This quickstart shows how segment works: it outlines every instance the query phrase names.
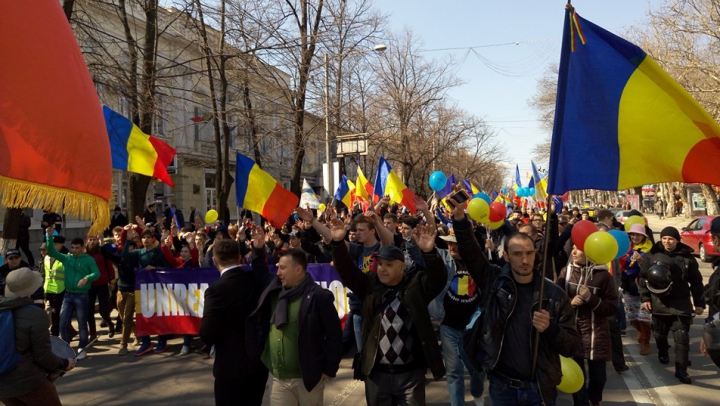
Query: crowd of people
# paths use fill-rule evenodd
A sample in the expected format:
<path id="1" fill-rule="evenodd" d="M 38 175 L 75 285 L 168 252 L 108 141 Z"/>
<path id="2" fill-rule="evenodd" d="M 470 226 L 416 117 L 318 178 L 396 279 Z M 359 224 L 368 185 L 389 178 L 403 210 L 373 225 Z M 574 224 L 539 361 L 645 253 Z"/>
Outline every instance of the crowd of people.
<path id="1" fill-rule="evenodd" d="M 322 405 L 325 384 L 337 375 L 341 358 L 354 348 L 353 375 L 363 381 L 368 405 L 424 404 L 427 371 L 434 381 L 446 377 L 450 404 L 465 405 L 467 373 L 474 404 L 482 405 L 485 380 L 489 381 L 489 396 L 495 405 L 553 405 L 563 376 L 560 357 L 573 358 L 588 380 L 573 397 L 576 406 L 601 405 L 609 362 L 618 373 L 627 372 L 621 339 L 629 325 L 636 329 L 641 355 L 650 356 L 652 334 L 660 363 L 670 363 L 668 335 L 673 334 L 676 378 L 689 385 L 689 331 L 694 315 L 701 315 L 709 305 L 709 318 L 720 310 L 716 294 L 704 290 L 697 262 L 674 227 L 663 228 L 657 243 L 648 225 L 634 224 L 626 231 L 632 244 L 628 252 L 607 264 L 593 264 L 572 239 L 573 226 L 582 219 L 595 221 L 599 231 L 624 230 L 610 210 L 600 209 L 591 214 L 576 208 L 548 211 L 510 207 L 502 226 L 492 229 L 467 217 L 465 203 L 450 197 L 445 205 L 416 198 L 417 215 L 383 198 L 367 210 L 329 207 L 322 213 L 299 206 L 281 229 L 243 217 L 236 223 L 206 224 L 193 206 L 188 222 L 179 222 L 177 207 L 158 220 L 152 204 L 144 215 L 131 222 L 116 209 L 110 235 L 71 239 L 69 247 L 53 221 L 48 222 L 37 266 L 22 261 L 19 250 L 8 250 L 0 274 L 0 314 L 9 309 L 15 318 L 15 349 L 22 357 L 13 370 L 0 371 L 0 398 L 7 405 L 60 404 L 54 386 L 44 379 L 47 370 L 69 370 L 86 356 L 86 349 L 98 336 L 95 313 L 96 306 L 109 340 L 119 334 L 118 356 L 125 356 L 133 345 L 135 357 L 169 350 L 168 336 L 159 335 L 155 345 L 149 336 L 135 336 L 135 273 L 138 268 L 151 271 L 157 268 L 216 268 L 221 276 L 206 291 L 199 337 L 204 345 L 196 351 L 214 355 L 215 404 L 261 404 L 269 374 L 272 378 L 270 401 L 272 405 Z M 333 293 L 317 285 L 307 269 L 309 263 L 332 263 L 349 293 L 349 311 L 343 327 L 335 309 Z M 61 359 L 48 350 L 50 334 L 70 343 L 78 335 L 77 358 Z M 720 219 L 715 219 L 710 230 L 715 244 L 720 244 Z M 185 335 L 179 355 L 190 355 L 193 336 Z M 482 333 L 468 341 L 474 322 Z"/>

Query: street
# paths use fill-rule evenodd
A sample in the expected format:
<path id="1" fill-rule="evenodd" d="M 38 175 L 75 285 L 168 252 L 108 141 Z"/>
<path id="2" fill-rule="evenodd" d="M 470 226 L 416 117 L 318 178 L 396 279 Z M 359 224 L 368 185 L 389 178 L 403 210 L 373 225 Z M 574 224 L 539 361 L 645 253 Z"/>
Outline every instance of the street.
<path id="1" fill-rule="evenodd" d="M 109 338 L 102 334 L 100 340 L 88 351 L 88 358 L 79 362 L 75 369 L 55 382 L 64 405 L 124 405 L 137 404 L 160 405 L 213 405 L 212 359 L 194 353 L 185 357 L 179 357 L 182 338 L 170 340 L 171 348 L 165 353 L 134 357 L 130 354 L 122 357 L 117 356 L 119 337 Z M 703 317 L 697 317 L 691 331 L 691 365 L 689 373 L 693 380 L 693 385 L 682 385 L 674 376 L 674 352 L 670 350 L 671 364 L 663 365 L 658 362 L 654 340 L 651 341 L 652 354 L 648 356 L 640 356 L 635 330 L 630 326 L 623 340 L 629 371 L 619 375 L 608 364 L 608 379 L 604 394 L 603 405 L 633 405 L 696 406 L 716 404 L 716 390 L 720 388 L 720 378 L 717 367 L 699 354 L 699 344 Z M 364 383 L 352 380 L 352 357 L 349 353 L 343 360 L 337 377 L 325 387 L 325 405 L 364 405 Z M 426 389 L 428 405 L 448 405 L 446 382 L 430 382 Z M 660 219 L 649 214 L 649 224 L 658 239 L 660 230 L 668 224 L 680 229 L 690 221 L 683 218 Z M 705 282 L 712 272 L 709 264 L 700 262 L 700 269 Z M 572 405 L 571 395 L 560 394 L 557 405 Z M 193 343 L 197 348 L 201 343 L 197 338 Z M 106 329 L 100 329 L 98 333 L 106 334 Z M 467 401 L 472 402 L 468 390 Z M 490 404 L 486 391 L 486 405 Z"/>

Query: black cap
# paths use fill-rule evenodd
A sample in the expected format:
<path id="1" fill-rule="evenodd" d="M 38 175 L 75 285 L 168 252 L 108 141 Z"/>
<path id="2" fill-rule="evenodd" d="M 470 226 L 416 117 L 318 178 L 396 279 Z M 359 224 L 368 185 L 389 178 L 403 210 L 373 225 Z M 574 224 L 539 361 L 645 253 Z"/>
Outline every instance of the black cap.
<path id="1" fill-rule="evenodd" d="M 64 244 L 66 241 L 65 237 L 63 236 L 58 235 L 53 237 L 53 243 L 57 243 Z"/>
<path id="2" fill-rule="evenodd" d="M 382 246 L 376 255 L 379 259 L 380 258 L 387 260 L 394 260 L 405 261 L 405 256 L 403 252 L 397 247 L 393 245 L 388 246 Z"/>
<path id="3" fill-rule="evenodd" d="M 661 238 L 667 236 L 669 236 L 679 241 L 681 240 L 680 235 L 678 231 L 675 227 L 669 226 L 667 227 L 666 227 L 661 231 L 660 236 Z"/>
<path id="4" fill-rule="evenodd" d="M 715 217 L 712 221 L 710 226 L 710 230 L 711 234 L 718 235 L 720 236 L 720 217 Z"/>
<path id="5" fill-rule="evenodd" d="M 20 257 L 21 255 L 19 250 L 17 249 L 9 249 L 6 253 L 6 258 L 15 257 Z"/>

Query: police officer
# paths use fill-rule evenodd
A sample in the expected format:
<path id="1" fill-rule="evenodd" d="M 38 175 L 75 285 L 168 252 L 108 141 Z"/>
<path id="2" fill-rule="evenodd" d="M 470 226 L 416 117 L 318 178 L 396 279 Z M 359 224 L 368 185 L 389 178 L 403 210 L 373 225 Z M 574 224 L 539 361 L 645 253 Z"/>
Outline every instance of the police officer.
<path id="1" fill-rule="evenodd" d="M 660 363 L 669 364 L 667 332 L 673 331 L 675 346 L 675 375 L 682 383 L 691 384 L 691 380 L 687 373 L 689 346 L 689 331 L 693 318 L 693 314 L 702 315 L 705 307 L 702 279 L 697 261 L 692 255 L 693 250 L 688 246 L 680 242 L 679 231 L 673 227 L 666 227 L 660 233 L 661 241 L 655 244 L 641 265 L 639 290 L 644 309 L 652 312 L 653 333 L 658 347 L 658 355 Z M 691 295 L 694 303 L 694 310 L 690 299 Z"/>
<path id="2" fill-rule="evenodd" d="M 703 339 L 700 343 L 700 350 L 703 355 L 710 357 L 717 366 L 720 367 L 720 256 L 712 263 L 713 273 L 710 277 L 709 282 L 705 291 L 705 299 L 708 306 L 708 316 L 703 331 Z M 715 246 L 720 246 L 720 217 L 715 217 L 711 223 L 710 230 L 712 241 Z"/>

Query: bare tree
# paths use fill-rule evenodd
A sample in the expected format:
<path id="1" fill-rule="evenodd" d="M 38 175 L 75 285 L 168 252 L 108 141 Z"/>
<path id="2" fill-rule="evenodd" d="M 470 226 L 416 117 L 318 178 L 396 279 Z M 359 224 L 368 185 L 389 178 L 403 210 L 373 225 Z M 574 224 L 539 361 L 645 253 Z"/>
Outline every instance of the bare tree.
<path id="1" fill-rule="evenodd" d="M 388 129 L 380 134 L 385 138 L 375 141 L 382 144 L 382 150 L 400 166 L 400 174 L 405 182 L 412 178 L 413 172 L 427 158 L 421 154 L 413 153 L 413 149 L 423 140 L 414 138 L 413 121 L 419 120 L 443 99 L 448 90 L 462 83 L 453 72 L 455 65 L 451 62 L 425 61 L 419 54 L 421 43 L 409 29 L 398 35 L 390 35 L 389 46 L 392 51 L 383 54 L 378 69 L 378 82 L 377 119 Z"/>
<path id="2" fill-rule="evenodd" d="M 541 128 L 548 133 L 541 143 L 535 145 L 532 152 L 535 160 L 542 162 L 548 162 L 550 157 L 551 137 L 554 121 L 556 99 L 557 83 L 559 68 L 557 64 L 552 64 L 545 72 L 538 82 L 536 88 L 536 92 L 527 103 L 538 112 L 541 124 Z"/>
<path id="3" fill-rule="evenodd" d="M 710 0 L 669 0 L 659 10 L 648 12 L 648 24 L 630 30 L 631 37 L 692 95 L 710 114 L 717 122 L 720 117 L 720 56 L 717 51 L 720 47 L 720 3 Z M 720 213 L 716 194 L 711 186 L 702 184 L 701 188 L 709 215 L 715 215 Z M 685 199 L 686 216 L 691 212 L 690 199 Z"/>

